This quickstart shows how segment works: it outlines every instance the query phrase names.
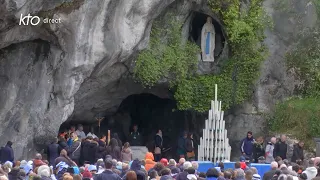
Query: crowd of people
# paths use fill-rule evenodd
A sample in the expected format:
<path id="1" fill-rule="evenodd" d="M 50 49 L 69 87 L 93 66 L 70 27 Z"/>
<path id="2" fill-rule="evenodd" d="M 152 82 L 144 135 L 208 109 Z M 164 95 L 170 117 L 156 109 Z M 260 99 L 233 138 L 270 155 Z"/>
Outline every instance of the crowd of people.
<path id="1" fill-rule="evenodd" d="M 0 172 L 0 180 L 74 180 L 172 180 L 248 180 L 320 180 L 319 173 L 320 157 L 312 159 L 308 162 L 307 166 L 303 166 L 303 142 L 299 142 L 295 147 L 291 161 L 288 161 L 286 156 L 287 150 L 286 137 L 282 135 L 278 142 L 274 136 L 266 146 L 261 137 L 254 139 L 252 132 L 248 132 L 246 137 L 241 143 L 241 151 L 242 155 L 239 162 L 235 163 L 234 168 L 230 169 L 224 169 L 224 162 L 220 162 L 217 167 L 208 169 L 206 172 L 199 172 L 199 162 L 195 161 L 194 145 L 192 133 L 184 132 L 178 142 L 178 153 L 180 157 L 178 163 L 173 159 L 162 158 L 161 154 L 163 141 L 161 129 L 158 131 L 155 137 L 154 150 L 146 153 L 144 160 L 133 159 L 133 154 L 129 143 L 140 144 L 139 137 L 140 135 L 136 125 L 130 136 L 130 142 L 123 143 L 116 133 L 111 136 L 103 135 L 99 138 L 92 133 L 86 135 L 83 131 L 83 127 L 79 125 L 77 130 L 72 126 L 70 130 L 60 133 L 58 138 L 53 141 L 46 149 L 47 160 L 44 160 L 41 154 L 37 153 L 32 160 L 15 161 L 13 151 L 11 147 L 13 143 L 9 141 L 6 146 L 1 148 L 0 159 L 1 163 Z M 272 168 L 261 177 L 256 168 L 250 166 L 251 162 L 269 163 Z"/>
<path id="2" fill-rule="evenodd" d="M 277 141 L 276 137 L 272 137 L 268 143 L 265 146 L 263 137 L 258 137 L 256 140 L 250 130 L 247 134 L 247 137 L 242 140 L 240 150 L 242 155 L 241 159 L 246 159 L 256 163 L 270 163 L 274 161 L 276 157 L 280 157 L 282 159 L 287 159 L 288 146 L 286 142 L 287 137 L 283 134 L 278 141 Z M 300 142 L 294 145 L 293 153 L 291 158 L 291 162 L 295 163 L 299 161 L 304 161 L 304 153 L 303 146 L 304 148 L 304 143 L 305 142 L 301 141 Z"/>

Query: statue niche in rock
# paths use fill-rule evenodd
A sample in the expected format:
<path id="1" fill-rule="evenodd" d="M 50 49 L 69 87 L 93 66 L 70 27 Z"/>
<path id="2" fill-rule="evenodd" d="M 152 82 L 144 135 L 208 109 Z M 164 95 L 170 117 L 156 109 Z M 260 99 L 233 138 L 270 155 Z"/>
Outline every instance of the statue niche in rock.
<path id="1" fill-rule="evenodd" d="M 211 17 L 207 17 L 207 21 L 204 25 L 201 32 L 201 44 L 202 56 L 202 60 L 205 61 L 213 62 L 214 60 L 215 39 L 215 30 L 214 26 L 212 22 L 212 18 Z"/>

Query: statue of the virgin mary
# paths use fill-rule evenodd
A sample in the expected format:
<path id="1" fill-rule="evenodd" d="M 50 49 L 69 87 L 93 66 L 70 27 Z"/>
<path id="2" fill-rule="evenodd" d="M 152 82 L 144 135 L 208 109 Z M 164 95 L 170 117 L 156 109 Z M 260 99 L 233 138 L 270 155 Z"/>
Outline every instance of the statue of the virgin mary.
<path id="1" fill-rule="evenodd" d="M 201 43 L 202 57 L 203 61 L 209 61 L 213 62 L 214 60 L 215 39 L 215 31 L 214 26 L 212 23 L 212 19 L 211 17 L 207 17 L 207 21 L 204 25 L 201 32 Z"/>

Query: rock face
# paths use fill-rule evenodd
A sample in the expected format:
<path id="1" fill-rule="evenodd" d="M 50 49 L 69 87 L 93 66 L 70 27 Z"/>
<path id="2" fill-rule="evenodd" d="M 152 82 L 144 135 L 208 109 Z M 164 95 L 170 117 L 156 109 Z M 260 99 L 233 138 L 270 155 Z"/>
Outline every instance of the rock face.
<path id="1" fill-rule="evenodd" d="M 0 44 L 0 77 L 1 82 L 0 93 L 0 121 L 2 125 L 0 129 L 0 135 L 2 144 L 8 140 L 15 142 L 14 149 L 17 158 L 25 157 L 30 158 L 35 149 L 38 150 L 48 137 L 54 137 L 59 129 L 59 125 L 66 120 L 73 112 L 75 103 L 75 96 L 82 83 L 84 93 L 95 93 L 96 86 L 105 82 L 107 91 L 104 96 L 115 97 L 110 94 L 122 86 L 118 81 L 127 70 L 123 63 L 147 45 L 152 20 L 174 0 L 156 0 L 152 1 L 146 0 L 120 1 L 103 0 L 91 1 L 90 0 L 65 2 L 61 1 L 53 1 L 56 3 L 48 3 L 43 0 L 27 1 L 9 0 L 1 1 L 0 12 L 5 14 L 6 19 L 1 19 Z M 18 26 L 20 14 L 36 14 L 40 11 L 46 11 L 58 7 L 52 17 L 56 19 L 61 17 L 61 24 L 30 26 Z M 85 83 L 90 81 L 89 76 L 93 79 L 98 79 L 87 87 Z M 81 101 L 81 90 L 77 96 L 76 101 Z M 74 7 L 79 6 L 70 12 L 66 9 Z M 100 82 L 97 76 L 103 77 L 104 82 Z"/>
<path id="2" fill-rule="evenodd" d="M 294 74 L 288 72 L 285 63 L 285 54 L 291 47 L 295 45 L 295 40 L 299 37 L 299 33 L 307 28 L 311 28 L 315 26 L 318 18 L 315 10 L 315 6 L 311 0 L 300 0 L 302 1 L 290 0 L 281 1 L 273 0 L 266 0 L 264 3 L 264 7 L 273 20 L 274 27 L 273 30 L 266 30 L 266 36 L 265 43 L 269 49 L 269 56 L 263 63 L 261 67 L 260 76 L 254 88 L 253 97 L 251 102 L 247 102 L 236 108 L 226 118 L 227 127 L 233 148 L 232 155 L 234 157 L 239 157 L 240 153 L 240 140 L 246 136 L 247 131 L 252 131 L 256 137 L 261 136 L 266 137 L 266 116 L 263 114 L 271 112 L 276 103 L 285 99 L 294 93 L 294 91 L 300 84 L 299 80 L 294 78 Z"/>
<path id="3" fill-rule="evenodd" d="M 161 97 L 168 97 L 168 90 L 162 86 L 149 90 L 145 90 L 131 79 L 132 71 L 132 62 L 139 51 L 147 47 L 152 21 L 160 14 L 171 12 L 186 24 L 183 27 L 184 40 L 188 39 L 193 11 L 201 12 L 212 16 L 219 23 L 219 21 L 202 0 L 116 0 L 58 0 L 48 2 L 44 0 L 0 0 L 0 131 L 1 145 L 10 140 L 14 142 L 14 147 L 16 158 L 30 158 L 35 150 L 39 151 L 43 149 L 42 145 L 55 136 L 61 124 L 69 118 L 76 120 L 93 120 L 96 113 L 103 111 L 114 113 L 123 99 L 132 94 L 146 92 L 150 92 Z M 276 10 L 273 5 L 276 0 L 267 0 L 264 5 L 272 17 L 275 23 L 275 30 L 266 32 L 266 43 L 270 50 L 270 56 L 263 64 L 261 68 L 261 76 L 256 86 L 253 101 L 244 104 L 226 117 L 234 151 L 237 152 L 237 144 L 247 130 L 258 131 L 262 132 L 265 120 L 258 112 L 268 112 L 277 100 L 282 99 L 293 93 L 297 81 L 287 73 L 283 57 L 286 50 L 293 44 L 292 35 L 301 27 L 312 27 L 315 23 L 316 17 L 313 5 L 307 0 L 293 1 L 293 7 L 304 20 L 299 26 L 298 19 L 285 17 L 281 10 Z M 61 19 L 61 23 L 55 24 L 44 24 L 23 26 L 19 24 L 21 14 L 25 15 L 30 14 L 46 18 Z M 199 64 L 200 73 L 206 73 L 216 70 L 213 64 Z M 221 56 L 226 57 L 227 49 L 226 44 Z"/>

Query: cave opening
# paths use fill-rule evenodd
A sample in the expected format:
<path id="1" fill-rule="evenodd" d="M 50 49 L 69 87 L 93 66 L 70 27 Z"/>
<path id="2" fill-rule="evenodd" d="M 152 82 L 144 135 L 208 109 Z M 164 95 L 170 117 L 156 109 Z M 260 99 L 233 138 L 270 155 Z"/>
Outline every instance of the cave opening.
<path id="1" fill-rule="evenodd" d="M 214 54 L 215 58 L 217 58 L 222 54 L 225 44 L 225 38 L 224 36 L 222 27 L 220 23 L 214 18 L 206 14 L 200 12 L 196 12 L 196 11 L 192 13 L 192 17 L 190 29 L 189 34 L 189 40 L 196 43 L 200 48 L 201 46 L 201 32 L 202 28 L 206 22 L 208 16 L 212 18 L 212 22 L 214 26 L 215 30 L 215 47 Z"/>
<path id="2" fill-rule="evenodd" d="M 158 129 L 161 129 L 163 133 L 164 148 L 171 149 L 167 152 L 166 157 L 176 157 L 177 140 L 183 131 L 189 131 L 195 133 L 196 137 L 198 133 L 196 131 L 201 128 L 195 126 L 192 120 L 192 115 L 191 111 L 182 111 L 176 110 L 176 101 L 168 98 L 162 98 L 150 93 L 143 93 L 137 94 L 130 95 L 123 100 L 116 111 L 112 115 L 108 115 L 102 112 L 100 116 L 105 118 L 101 121 L 100 128 L 97 122 L 91 122 L 91 123 L 74 120 L 68 120 L 60 126 L 60 133 L 68 129 L 73 125 L 83 124 L 85 134 L 91 132 L 98 136 L 103 134 L 107 134 L 108 130 L 110 130 L 111 134 L 117 133 L 122 141 L 125 142 L 129 140 L 129 135 L 134 125 L 138 125 L 138 130 L 142 137 L 142 144 L 150 150 L 153 148 L 154 137 Z"/>

